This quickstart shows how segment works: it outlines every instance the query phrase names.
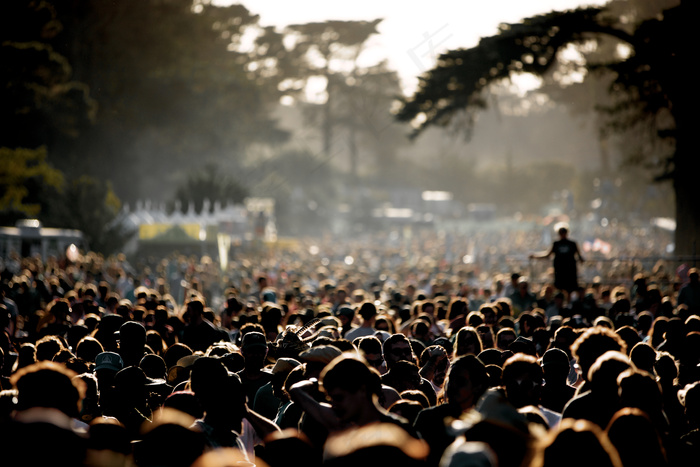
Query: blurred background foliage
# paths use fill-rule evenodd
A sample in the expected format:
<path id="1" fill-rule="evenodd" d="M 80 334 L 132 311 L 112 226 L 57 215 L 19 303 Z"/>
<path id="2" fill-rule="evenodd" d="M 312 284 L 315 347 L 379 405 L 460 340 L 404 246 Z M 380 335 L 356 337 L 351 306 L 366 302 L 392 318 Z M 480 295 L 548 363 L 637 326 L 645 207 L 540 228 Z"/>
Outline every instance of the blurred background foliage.
<path id="1" fill-rule="evenodd" d="M 127 234 L 119 225 L 120 208 L 146 199 L 185 209 L 191 201 L 199 212 L 205 201 L 238 202 L 248 195 L 275 198 L 279 233 L 295 235 L 319 233 L 328 228 L 328 216 L 347 204 L 366 217 L 370 197 L 375 204 L 388 200 L 390 190 L 444 190 L 453 192 L 457 202 L 494 202 L 503 214 L 540 212 L 562 189 L 571 191 L 579 212 L 588 209 L 590 200 L 600 196 L 600 179 L 615 187 L 604 194 L 623 212 L 648 215 L 673 215 L 673 194 L 670 183 L 648 191 L 655 173 L 643 168 L 656 158 L 661 165 L 666 150 L 637 125 L 619 129 L 620 118 L 608 119 L 594 108 L 630 107 L 635 100 L 615 100 L 607 89 L 630 74 L 621 68 L 606 76 L 589 73 L 584 80 L 567 83 L 561 78 L 578 69 L 577 61 L 560 59 L 544 78 L 542 87 L 523 96 L 514 94 L 506 82 L 495 82 L 478 97 L 490 108 L 479 113 L 457 112 L 445 129 L 427 129 L 421 138 L 410 142 L 411 123 L 398 121 L 392 112 L 403 93 L 399 75 L 384 61 L 362 66 L 358 59 L 378 32 L 381 19 L 292 24 L 282 30 L 264 25 L 264 19 L 242 5 L 219 6 L 193 0 L 124 0 L 113 2 L 43 0 L 1 2 L 0 11 L 0 223 L 7 226 L 26 216 L 38 217 L 47 225 L 83 229 L 92 247 L 103 252 L 116 251 Z M 675 2 L 613 0 L 604 20 L 626 25 L 630 34 Z M 610 41 L 588 37 L 573 44 L 586 63 L 604 63 L 620 50 Z M 523 102 L 530 102 L 530 112 L 520 113 Z M 652 115 L 654 109 L 642 108 L 642 115 Z"/>

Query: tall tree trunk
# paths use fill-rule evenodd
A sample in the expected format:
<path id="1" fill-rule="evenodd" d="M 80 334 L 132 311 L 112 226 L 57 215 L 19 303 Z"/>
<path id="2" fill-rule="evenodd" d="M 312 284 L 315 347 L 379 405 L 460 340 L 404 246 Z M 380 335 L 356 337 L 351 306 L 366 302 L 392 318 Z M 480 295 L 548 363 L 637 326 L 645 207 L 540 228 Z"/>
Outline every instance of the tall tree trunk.
<path id="1" fill-rule="evenodd" d="M 332 147 L 333 118 L 331 104 L 332 106 L 332 87 L 330 71 L 326 67 L 326 73 L 325 73 L 327 80 L 326 90 L 327 98 L 323 111 L 322 133 L 323 143 L 323 155 L 326 160 L 331 157 Z M 329 59 L 325 61 L 328 63 Z"/>
<path id="2" fill-rule="evenodd" d="M 356 130 L 355 125 L 351 124 L 348 130 L 348 145 L 350 160 L 350 171 L 351 179 L 356 183 L 359 177 L 358 172 L 359 157 L 356 139 Z"/>
<path id="3" fill-rule="evenodd" d="M 697 168 L 697 154 L 690 149 L 694 139 L 690 123 L 693 116 L 677 115 L 676 121 L 677 125 L 676 150 L 674 157 L 675 165 L 674 184 L 676 212 L 675 254 L 681 256 L 700 254 L 698 250 L 700 246 L 700 173 Z M 690 107 L 683 104 L 684 109 Z"/>

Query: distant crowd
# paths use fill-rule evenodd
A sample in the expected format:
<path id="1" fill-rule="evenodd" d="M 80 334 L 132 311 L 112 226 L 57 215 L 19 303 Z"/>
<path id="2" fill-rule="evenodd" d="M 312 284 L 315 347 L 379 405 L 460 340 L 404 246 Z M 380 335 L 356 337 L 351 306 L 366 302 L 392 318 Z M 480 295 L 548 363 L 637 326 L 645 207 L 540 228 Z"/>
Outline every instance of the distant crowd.
<path id="1" fill-rule="evenodd" d="M 155 466 L 305 465 L 500 466 L 694 466 L 700 456 L 700 280 L 697 268 L 656 263 L 650 270 L 637 269 L 632 277 L 595 263 L 587 265 L 576 288 L 556 289 L 550 267 L 508 262 L 507 254 L 484 239 L 468 258 L 454 240 L 419 235 L 408 239 L 388 236 L 378 241 L 300 243 L 293 248 L 235 251 L 226 267 L 208 257 L 143 258 L 130 264 L 123 254 L 106 258 L 90 252 L 72 263 L 65 258 L 11 258 L 0 267 L 2 290 L 0 313 L 0 465 Z M 528 238 L 510 238 L 528 249 Z"/>

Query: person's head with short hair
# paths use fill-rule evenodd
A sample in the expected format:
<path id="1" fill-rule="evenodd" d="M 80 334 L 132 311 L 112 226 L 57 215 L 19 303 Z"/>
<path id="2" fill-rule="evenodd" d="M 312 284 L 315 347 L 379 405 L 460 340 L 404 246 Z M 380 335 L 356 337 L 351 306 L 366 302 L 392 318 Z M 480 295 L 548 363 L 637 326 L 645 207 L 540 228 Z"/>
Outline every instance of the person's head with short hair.
<path id="1" fill-rule="evenodd" d="M 654 365 L 656 361 L 657 353 L 647 342 L 640 342 L 633 346 L 629 356 L 634 365 L 640 370 L 644 370 L 650 373 L 654 374 Z"/>
<path id="2" fill-rule="evenodd" d="M 357 313 L 362 317 L 364 321 L 370 321 L 377 316 L 377 308 L 374 302 L 366 301 L 361 304 L 361 305 Z"/>
<path id="3" fill-rule="evenodd" d="M 53 315 L 58 322 L 62 322 L 68 320 L 68 315 L 72 312 L 70 303 L 66 298 L 61 298 L 55 300 L 48 305 L 47 310 L 51 315 Z"/>
<path id="4" fill-rule="evenodd" d="M 203 318 L 205 307 L 204 300 L 198 297 L 194 297 L 189 300 L 186 305 L 185 310 L 186 321 L 193 325 L 200 324 L 204 318 Z"/>
<path id="5" fill-rule="evenodd" d="M 126 361 L 127 365 L 137 365 L 144 353 L 146 342 L 146 329 L 142 323 L 135 321 L 127 321 L 120 326 L 119 331 L 119 352 L 122 357 Z"/>
<path id="6" fill-rule="evenodd" d="M 654 372 L 657 376 L 658 380 L 662 386 L 671 390 L 678 375 L 678 368 L 675 360 L 670 353 L 663 351 L 657 352 L 656 360 L 654 364 Z"/>
<path id="7" fill-rule="evenodd" d="M 605 431 L 618 452 L 624 466 L 639 466 L 644 465 L 664 467 L 669 465 L 663 443 L 656 428 L 647 414 L 638 408 L 624 407 L 616 412 L 610 421 Z"/>
<path id="8" fill-rule="evenodd" d="M 600 326 L 595 326 L 587 330 L 575 340 L 571 348 L 573 356 L 577 358 L 584 379 L 588 379 L 589 370 L 596 360 L 607 351 L 617 351 L 625 354 L 627 349 L 626 343 L 613 330 Z"/>
<path id="9" fill-rule="evenodd" d="M 472 311 L 467 314 L 466 320 L 466 325 L 476 328 L 484 323 L 484 317 L 480 311 Z"/>
<path id="10" fill-rule="evenodd" d="M 425 342 L 428 338 L 428 334 L 430 330 L 429 326 L 423 320 L 417 320 L 412 323 L 410 330 L 411 337 L 412 337 L 421 341 Z"/>
<path id="11" fill-rule="evenodd" d="M 512 343 L 516 340 L 517 336 L 515 330 L 511 328 L 503 328 L 498 330 L 496 337 L 496 347 L 501 350 L 507 350 Z"/>
<path id="12" fill-rule="evenodd" d="M 132 455 L 132 446 L 130 434 L 123 424 L 114 418 L 98 416 L 90 422 L 88 446 L 88 449 L 92 451 L 111 451 L 112 454 L 120 454 L 111 458 L 115 460 L 126 460 Z"/>
<path id="13" fill-rule="evenodd" d="M 636 329 L 629 325 L 618 327 L 615 332 L 625 341 L 626 345 L 627 352 L 631 351 L 631 350 L 636 344 L 641 342 L 641 338 L 638 333 Z"/>
<path id="14" fill-rule="evenodd" d="M 243 336 L 241 344 L 241 353 L 245 359 L 245 365 L 247 370 L 252 370 L 256 371 L 262 369 L 264 366 L 268 351 L 267 341 L 264 334 L 256 331 L 252 332 L 248 332 Z"/>
<path id="15" fill-rule="evenodd" d="M 531 337 L 536 349 L 537 356 L 540 357 L 549 349 L 551 342 L 553 333 L 544 327 L 537 327 L 533 332 Z"/>
<path id="16" fill-rule="evenodd" d="M 54 335 L 47 335 L 37 341 L 35 347 L 36 348 L 35 355 L 36 361 L 52 361 L 54 356 L 61 351 L 66 349 L 60 338 Z"/>
<path id="17" fill-rule="evenodd" d="M 502 380 L 508 401 L 517 408 L 531 405 L 538 406 L 541 392 L 543 377 L 543 371 L 535 356 L 519 353 L 507 359 L 503 367 Z"/>
<path id="18" fill-rule="evenodd" d="M 209 357 L 202 357 L 193 363 L 190 378 L 190 386 L 205 413 L 205 422 L 213 425 L 222 426 L 240 432 L 241 422 L 245 413 L 246 393 L 238 375 L 228 372 L 226 368 L 217 358 Z M 222 402 L 225 398 L 226 404 Z"/>
<path id="19" fill-rule="evenodd" d="M 566 384 L 567 378 L 571 370 L 569 358 L 563 350 L 555 348 L 551 348 L 545 352 L 541 359 L 541 364 L 543 371 L 543 377 L 546 383 L 555 386 Z"/>
<path id="20" fill-rule="evenodd" d="M 332 361 L 322 372 L 320 376 L 320 388 L 329 398 L 335 412 L 342 421 L 358 422 L 363 412 L 376 406 L 381 390 L 381 379 L 379 373 L 368 365 L 358 357 L 351 354 L 343 354 Z"/>
<path id="21" fill-rule="evenodd" d="M 565 223 L 560 223 L 556 224 L 556 227 L 558 235 L 559 234 L 560 238 L 564 239 L 567 238 L 569 232 L 568 227 Z"/>
<path id="22" fill-rule="evenodd" d="M 76 347 L 76 356 L 86 361 L 94 364 L 96 356 L 104 351 L 101 343 L 95 338 L 90 336 L 86 336 L 81 339 L 78 343 Z"/>
<path id="23" fill-rule="evenodd" d="M 357 342 L 357 347 L 360 355 L 364 357 L 368 364 L 379 371 L 383 364 L 382 345 L 378 338 L 371 336 L 365 336 L 356 340 Z"/>
<path id="24" fill-rule="evenodd" d="M 45 361 L 41 361 L 15 372 L 11 378 L 11 383 L 18 391 L 16 408 L 21 411 L 37 407 L 57 409 L 69 417 L 74 418 L 79 418 L 81 403 L 85 395 L 86 388 L 84 382 L 78 378 L 76 373 L 57 363 Z"/>
<path id="25" fill-rule="evenodd" d="M 30 343 L 25 343 L 20 345 L 17 360 L 17 370 L 21 369 L 34 363 L 36 363 L 36 354 L 35 356 L 36 349 L 34 344 Z"/>
<path id="26" fill-rule="evenodd" d="M 384 360 L 388 369 L 391 369 L 394 365 L 396 363 L 403 360 L 415 363 L 416 359 L 410 342 L 404 334 L 396 333 L 387 338 L 383 343 L 382 350 Z"/>
<path id="27" fill-rule="evenodd" d="M 595 466 L 606 467 L 622 467 L 623 465 L 615 448 L 600 427 L 586 420 L 577 420 L 568 418 L 561 421 L 557 427 L 551 430 L 537 443 L 530 467 L 558 467 L 562 466 L 583 467 Z"/>
<path id="28" fill-rule="evenodd" d="M 156 380 L 165 380 L 167 376 L 167 370 L 165 362 L 159 355 L 153 354 L 145 354 L 139 362 L 139 366 L 143 371 L 147 377 Z"/>
<path id="29" fill-rule="evenodd" d="M 646 413 L 654 420 L 658 422 L 665 417 L 663 414 L 663 400 L 661 387 L 652 374 L 645 371 L 634 368 L 630 368 L 620 373 L 617 379 L 618 389 L 621 404 L 625 407 L 635 407 L 641 409 Z"/>
<path id="30" fill-rule="evenodd" d="M 493 304 L 489 303 L 485 303 L 480 306 L 479 311 L 483 317 L 483 323 L 492 327 L 496 325 L 498 318 L 497 311 Z"/>
<path id="31" fill-rule="evenodd" d="M 391 335 L 395 333 L 396 326 L 392 318 L 385 314 L 381 314 L 375 319 L 374 328 L 380 331 L 383 331 Z"/>
<path id="32" fill-rule="evenodd" d="M 511 316 L 501 316 L 498 320 L 498 329 L 502 329 L 506 328 L 515 329 L 516 324 L 515 323 L 515 322 Z"/>
<path id="33" fill-rule="evenodd" d="M 352 306 L 343 305 L 338 308 L 336 316 L 341 323 L 342 328 L 346 331 L 350 329 L 355 315 L 355 310 Z"/>
<path id="34" fill-rule="evenodd" d="M 489 376 L 486 370 L 484 363 L 471 353 L 457 358 L 452 361 L 444 386 L 445 397 L 448 404 L 456 404 L 460 406 L 463 411 L 472 408 L 489 387 Z"/>
<path id="35" fill-rule="evenodd" d="M 163 356 L 168 370 L 177 365 L 177 362 L 181 359 L 186 356 L 193 355 L 193 351 L 190 347 L 185 344 L 177 342 L 167 348 Z"/>
<path id="36" fill-rule="evenodd" d="M 146 346 L 153 350 L 155 354 L 163 356 L 167 346 L 164 340 L 161 335 L 157 330 L 153 329 L 149 329 L 146 333 Z"/>
<path id="37" fill-rule="evenodd" d="M 335 293 L 336 299 L 338 303 L 345 303 L 347 299 L 348 295 L 347 289 L 343 287 L 337 287 L 335 291 Z"/>
<path id="38" fill-rule="evenodd" d="M 167 408 L 159 411 L 153 416 L 153 423 L 145 424 L 140 437 L 140 442 L 135 445 L 133 450 L 134 463 L 140 467 L 178 466 L 193 465 L 198 458 L 205 452 L 206 445 L 205 436 L 194 424 L 195 420 L 187 414 L 174 409 Z"/>
<path id="39" fill-rule="evenodd" d="M 400 360 L 392 365 L 392 367 L 387 372 L 386 377 L 391 383 L 386 382 L 400 392 L 412 389 L 419 389 L 422 381 L 419 371 L 420 369 L 415 363 L 404 360 Z"/>
<path id="40" fill-rule="evenodd" d="M 222 311 L 222 314 L 225 314 L 230 317 L 239 315 L 243 309 L 244 305 L 242 301 L 238 297 L 234 295 L 229 295 L 227 299 L 225 307 Z"/>
<path id="41" fill-rule="evenodd" d="M 571 347 L 580 334 L 575 329 L 570 326 L 562 325 L 554 331 L 554 335 L 549 347 L 561 349 L 566 353 L 570 360 L 572 359 Z"/>
<path id="42" fill-rule="evenodd" d="M 423 406 L 419 402 L 411 400 L 400 399 L 392 404 L 389 408 L 388 411 L 404 418 L 411 424 L 414 423 L 420 411 L 423 410 Z"/>
<path id="43" fill-rule="evenodd" d="M 611 350 L 606 352 L 598 358 L 590 368 L 588 374 L 588 378 L 591 390 L 602 397 L 608 397 L 614 399 L 619 399 L 617 377 L 624 371 L 633 367 L 628 357 L 620 351 Z"/>

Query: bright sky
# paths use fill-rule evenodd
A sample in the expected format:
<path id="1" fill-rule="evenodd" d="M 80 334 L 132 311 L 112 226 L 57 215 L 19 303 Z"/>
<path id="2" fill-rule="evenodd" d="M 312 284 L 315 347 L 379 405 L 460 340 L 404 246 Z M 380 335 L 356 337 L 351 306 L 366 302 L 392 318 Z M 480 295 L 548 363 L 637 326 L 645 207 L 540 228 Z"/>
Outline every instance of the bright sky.
<path id="1" fill-rule="evenodd" d="M 476 45 L 480 37 L 492 35 L 497 32 L 498 23 L 515 23 L 523 18 L 555 10 L 564 10 L 586 5 L 600 5 L 607 2 L 600 0 L 439 0 L 422 1 L 408 0 L 401 2 L 394 0 L 351 0 L 347 1 L 329 0 L 238 0 L 252 12 L 260 15 L 260 25 L 265 26 L 273 25 L 282 29 L 285 25 L 330 20 L 365 20 L 384 19 L 378 26 L 379 34 L 374 37 L 361 57 L 361 65 L 371 65 L 387 58 L 390 67 L 399 72 L 404 88 L 408 90 L 415 88 L 418 75 L 432 67 L 437 56 L 445 50 Z M 221 4 L 232 0 L 219 0 Z"/>

